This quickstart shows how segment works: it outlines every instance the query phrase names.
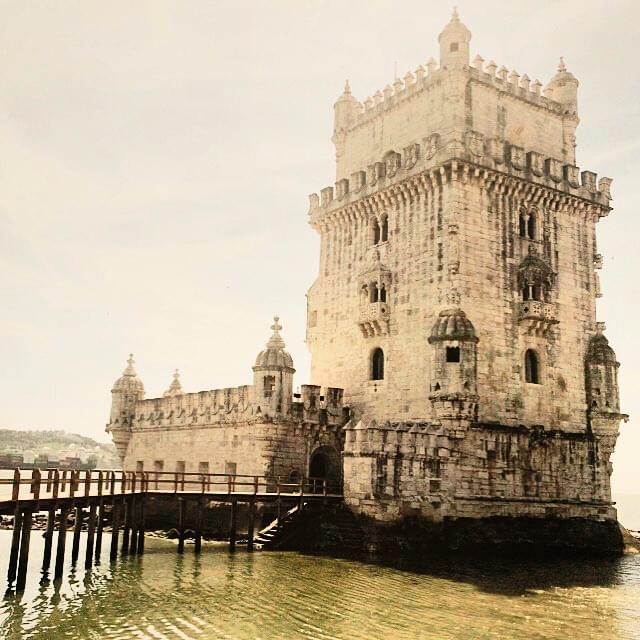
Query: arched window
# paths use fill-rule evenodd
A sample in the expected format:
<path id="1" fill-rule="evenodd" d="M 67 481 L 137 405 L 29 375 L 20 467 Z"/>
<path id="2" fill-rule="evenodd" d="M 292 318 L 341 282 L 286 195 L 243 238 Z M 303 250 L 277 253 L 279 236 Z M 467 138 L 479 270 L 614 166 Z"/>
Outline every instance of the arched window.
<path id="1" fill-rule="evenodd" d="M 386 242 L 388 239 L 388 217 L 384 216 L 382 220 L 381 235 L 381 242 Z"/>
<path id="2" fill-rule="evenodd" d="M 380 302 L 386 302 L 387 300 L 386 292 L 386 288 L 384 284 L 382 284 L 380 290 L 379 294 L 379 298 Z"/>
<path id="3" fill-rule="evenodd" d="M 536 217 L 534 213 L 530 213 L 527 224 L 527 234 L 528 238 L 533 240 L 536 239 Z"/>
<path id="4" fill-rule="evenodd" d="M 539 359 L 537 353 L 532 349 L 528 349 L 525 353 L 525 380 L 527 383 L 540 384 L 540 376 Z"/>
<path id="5" fill-rule="evenodd" d="M 372 355 L 372 361 L 371 376 L 372 380 L 384 380 L 384 354 L 382 348 L 376 348 Z"/>
<path id="6" fill-rule="evenodd" d="M 525 215 L 522 211 L 519 217 L 519 233 L 520 237 L 526 237 L 527 233 L 527 223 Z"/>
<path id="7" fill-rule="evenodd" d="M 380 232 L 381 234 L 380 226 L 377 220 L 378 219 L 374 219 L 372 223 L 373 227 L 373 244 L 376 245 L 380 243 Z"/>
<path id="8" fill-rule="evenodd" d="M 446 363 L 460 363 L 460 347 L 452 347 L 448 346 L 446 349 Z"/>
<path id="9" fill-rule="evenodd" d="M 372 282 L 370 285 L 370 302 L 377 302 L 378 300 L 379 294 L 378 287 L 376 282 Z"/>

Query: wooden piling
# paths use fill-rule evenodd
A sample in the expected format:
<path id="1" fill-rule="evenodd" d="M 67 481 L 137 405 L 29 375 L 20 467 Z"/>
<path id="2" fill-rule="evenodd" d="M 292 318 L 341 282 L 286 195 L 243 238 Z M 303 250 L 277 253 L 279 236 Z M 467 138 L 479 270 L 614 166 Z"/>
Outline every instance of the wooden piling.
<path id="1" fill-rule="evenodd" d="M 247 538 L 247 551 L 254 551 L 254 533 L 255 511 L 255 499 L 251 498 L 249 506 L 249 516 Z"/>
<path id="2" fill-rule="evenodd" d="M 134 556 L 137 552 L 137 545 L 138 523 L 138 501 L 135 496 L 132 496 L 130 505 L 131 517 L 130 515 L 131 529 L 130 545 L 129 554 Z"/>
<path id="3" fill-rule="evenodd" d="M 75 506 L 75 519 L 73 535 L 72 548 L 72 553 L 71 557 L 72 561 L 72 565 L 76 563 L 79 555 L 79 548 L 80 536 L 82 524 L 82 518 L 83 512 L 81 506 Z"/>
<path id="4" fill-rule="evenodd" d="M 128 498 L 124 497 L 123 500 L 123 508 L 124 512 L 123 525 L 123 534 L 121 550 L 121 555 L 128 555 L 129 551 L 130 536 L 131 516 L 131 506 Z"/>
<path id="5" fill-rule="evenodd" d="M 85 558 L 85 569 L 89 569 L 93 565 L 94 544 L 95 540 L 96 518 L 96 502 L 91 502 L 89 509 L 88 529 L 87 534 L 87 540 Z"/>
<path id="6" fill-rule="evenodd" d="M 196 503 L 196 507 L 197 511 L 196 516 L 195 538 L 194 553 L 201 553 L 202 533 L 202 526 L 204 506 L 204 500 L 201 496 Z"/>
<path id="7" fill-rule="evenodd" d="M 183 553 L 184 549 L 185 531 L 184 520 L 185 503 L 183 498 L 178 498 L 179 514 L 179 523 L 178 530 L 179 528 L 178 549 L 177 548 L 178 553 Z"/>
<path id="8" fill-rule="evenodd" d="M 138 554 L 142 554 L 144 551 L 144 544 L 145 522 L 145 497 L 141 496 L 138 501 L 139 503 L 139 514 L 138 529 L 137 552 Z"/>
<path id="9" fill-rule="evenodd" d="M 48 511 L 47 520 L 47 525 L 44 537 L 45 546 L 44 547 L 42 570 L 43 572 L 47 572 L 50 567 L 55 519 L 55 507 L 51 507 Z"/>
<path id="10" fill-rule="evenodd" d="M 16 584 L 16 591 L 21 592 L 25 590 L 28 563 L 28 559 L 30 542 L 30 538 L 32 522 L 32 510 L 24 510 L 22 521 L 22 527 L 17 577 Z"/>
<path id="11" fill-rule="evenodd" d="M 60 511 L 59 520 L 59 530 L 58 534 L 56 558 L 54 574 L 54 578 L 58 579 L 62 577 L 63 573 L 66 539 L 68 514 L 69 514 L 69 507 L 63 506 Z"/>
<path id="12" fill-rule="evenodd" d="M 116 560 L 117 556 L 118 542 L 120 523 L 121 506 L 116 497 L 112 501 L 112 528 L 110 550 L 110 560 Z"/>
<path id="13" fill-rule="evenodd" d="M 97 527 L 95 547 L 95 563 L 99 565 L 101 554 L 103 532 L 105 516 L 105 508 L 104 499 L 100 497 L 98 504 Z"/>
<path id="14" fill-rule="evenodd" d="M 235 551 L 236 544 L 237 524 L 237 500 L 233 499 L 231 503 L 231 517 L 230 522 L 229 545 L 229 551 Z"/>
<path id="15" fill-rule="evenodd" d="M 12 586 L 16 578 L 17 573 L 18 559 L 22 526 L 22 513 L 17 506 L 14 516 L 14 525 L 12 537 L 10 556 L 7 578 L 10 587 Z"/>

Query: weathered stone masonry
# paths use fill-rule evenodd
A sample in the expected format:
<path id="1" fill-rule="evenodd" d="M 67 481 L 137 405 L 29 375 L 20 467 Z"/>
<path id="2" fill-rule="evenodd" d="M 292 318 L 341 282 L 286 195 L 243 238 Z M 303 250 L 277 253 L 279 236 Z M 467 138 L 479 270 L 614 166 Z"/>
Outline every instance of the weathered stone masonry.
<path id="1" fill-rule="evenodd" d="M 469 32 L 455 15 L 440 36 L 440 67 L 433 61 L 359 104 L 347 86 L 335 106 L 336 185 L 310 197 L 310 222 L 321 235 L 321 272 L 308 293 L 308 342 L 312 355 L 312 379 L 321 384 L 330 379 L 342 388 L 354 415 L 347 426 L 344 456 L 345 500 L 356 511 L 389 523 L 413 515 L 434 521 L 464 517 L 573 517 L 615 521 L 610 492 L 610 461 L 620 421 L 616 359 L 596 319 L 596 298 L 601 295 L 596 271 L 603 265 L 595 243 L 595 224 L 610 212 L 610 180 L 575 166 L 578 82 L 562 63 L 541 96 L 541 84 L 477 57 L 469 66 Z M 372 354 L 384 355 L 384 376 L 373 375 Z"/>
<path id="2" fill-rule="evenodd" d="M 455 14 L 440 36 L 440 65 L 432 60 L 360 103 L 347 85 L 335 105 L 336 183 L 310 196 L 309 224 L 321 235 L 319 275 L 307 294 L 307 343 L 312 355 L 312 382 L 293 395 L 293 363 L 281 340 L 277 318 L 267 348 L 257 356 L 252 386 L 184 394 L 177 377 L 163 398 L 144 400 L 144 390 L 131 362 L 114 387 L 110 431 L 127 468 L 222 472 L 291 477 L 320 475 L 344 482 L 345 503 L 364 521 L 399 531 L 408 518 L 451 533 L 453 523 L 486 523 L 486 531 L 556 544 L 558 535 L 571 531 L 571 544 L 610 546 L 618 534 L 610 491 L 611 459 L 620 424 L 617 359 L 595 317 L 602 260 L 596 245 L 595 224 L 610 212 L 611 180 L 576 165 L 577 81 L 562 62 L 547 86 L 476 56 L 470 65 L 470 33 Z"/>

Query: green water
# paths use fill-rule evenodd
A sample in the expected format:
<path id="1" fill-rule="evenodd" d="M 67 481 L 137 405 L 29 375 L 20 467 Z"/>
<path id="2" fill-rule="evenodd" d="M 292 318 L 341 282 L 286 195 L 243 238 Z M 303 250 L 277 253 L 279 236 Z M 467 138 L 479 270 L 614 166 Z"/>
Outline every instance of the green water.
<path id="1" fill-rule="evenodd" d="M 462 639 L 560 639 L 575 638 L 606 639 L 640 638 L 640 556 L 629 556 L 616 560 L 535 562 L 514 564 L 479 558 L 473 562 L 448 562 L 424 574 L 344 560 L 330 559 L 283 552 L 229 553 L 224 545 L 205 545 L 202 555 L 196 558 L 189 545 L 184 556 L 177 555 L 174 543 L 148 538 L 144 556 L 108 561 L 109 537 L 104 540 L 102 564 L 89 570 L 66 568 L 63 583 L 40 585 L 41 532 L 32 532 L 29 582 L 23 597 L 7 596 L 0 606 L 0 636 L 7 639 L 201 639 L 385 639 L 389 638 Z M 10 532 L 0 531 L 0 577 L 5 578 Z"/>

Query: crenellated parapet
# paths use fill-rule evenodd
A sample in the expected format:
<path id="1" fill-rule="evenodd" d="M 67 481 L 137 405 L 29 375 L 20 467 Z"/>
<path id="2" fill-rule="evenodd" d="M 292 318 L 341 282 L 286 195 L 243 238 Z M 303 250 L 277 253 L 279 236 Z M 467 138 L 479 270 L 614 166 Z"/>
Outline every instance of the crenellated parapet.
<path id="1" fill-rule="evenodd" d="M 356 219 L 381 218 L 393 208 L 407 205 L 422 197 L 428 197 L 452 181 L 468 182 L 482 180 L 490 190 L 521 196 L 528 205 L 543 203 L 559 210 L 563 207 L 593 211 L 598 217 L 607 216 L 610 209 L 612 179 L 603 177 L 598 181 L 595 172 L 584 171 L 553 158 L 544 158 L 539 154 L 495 139 L 485 140 L 482 135 L 470 133 L 466 140 L 466 151 L 459 157 L 438 162 L 437 152 L 430 157 L 424 152 L 416 151 L 419 160 L 414 164 L 402 163 L 392 179 L 381 169 L 374 184 L 365 183 L 356 192 L 343 185 L 343 196 L 336 199 L 332 186 L 323 189 L 319 198 L 316 193 L 309 196 L 309 220 L 312 227 L 319 231 Z"/>

